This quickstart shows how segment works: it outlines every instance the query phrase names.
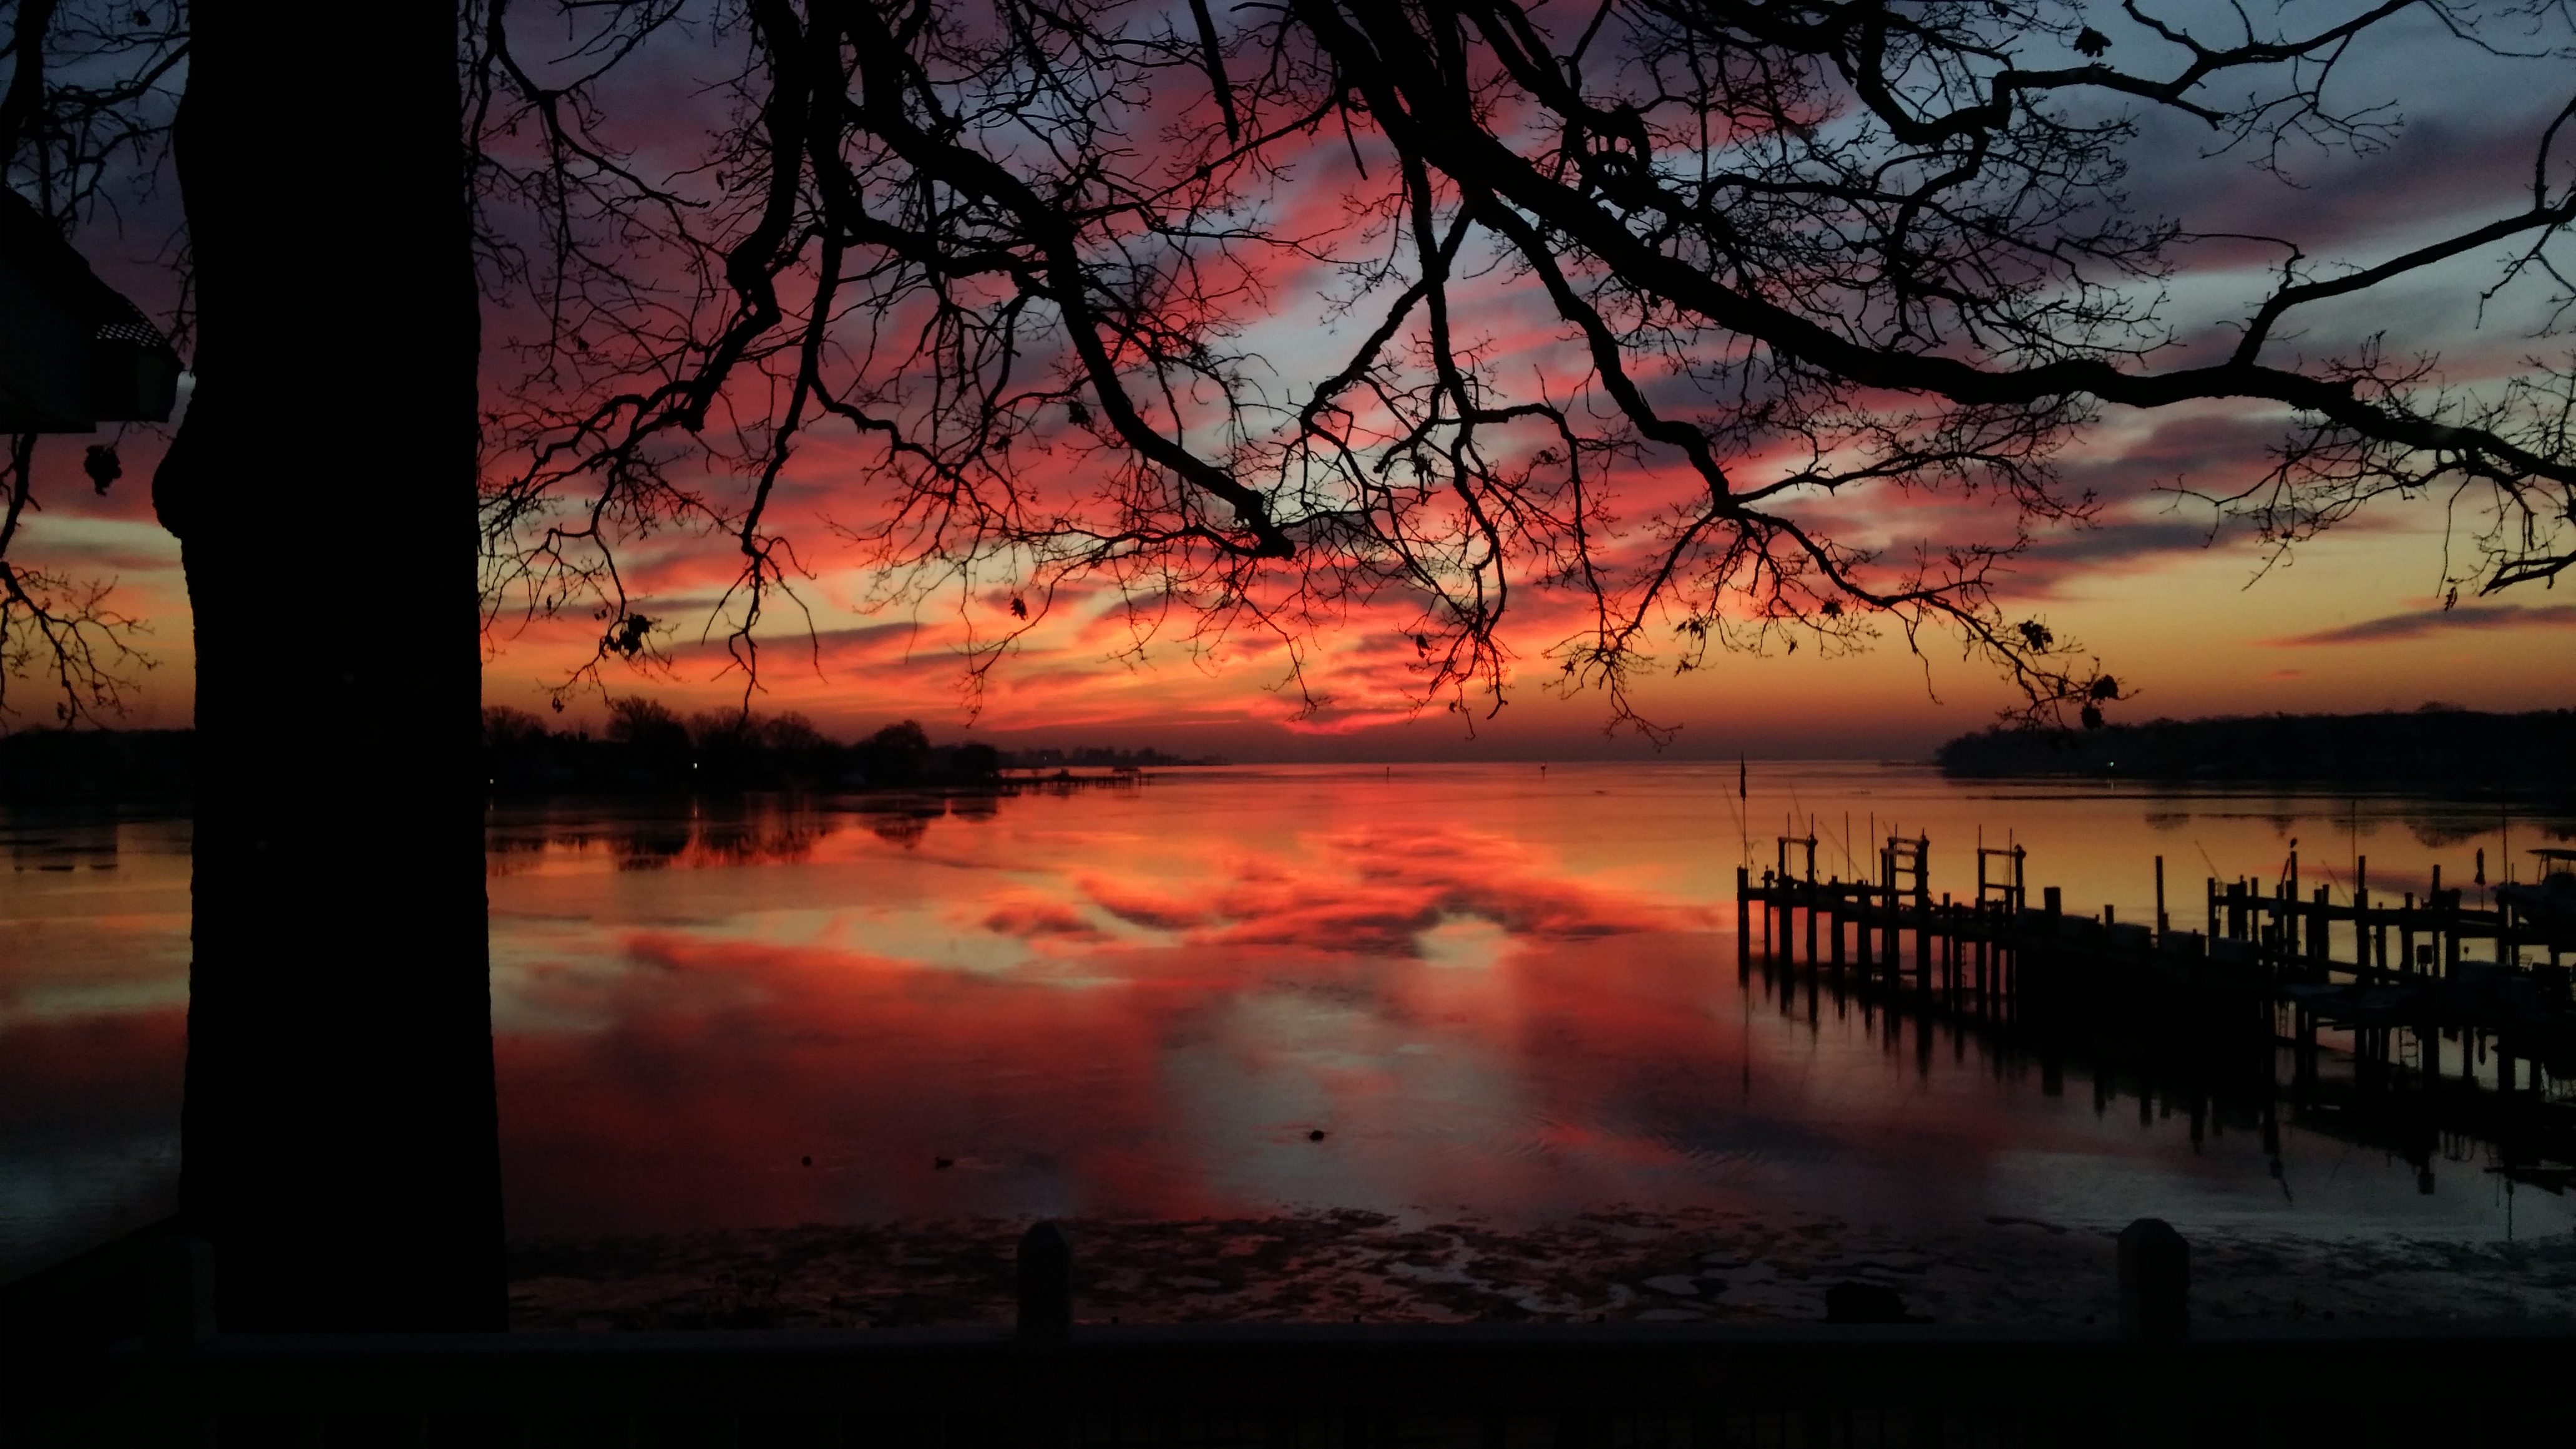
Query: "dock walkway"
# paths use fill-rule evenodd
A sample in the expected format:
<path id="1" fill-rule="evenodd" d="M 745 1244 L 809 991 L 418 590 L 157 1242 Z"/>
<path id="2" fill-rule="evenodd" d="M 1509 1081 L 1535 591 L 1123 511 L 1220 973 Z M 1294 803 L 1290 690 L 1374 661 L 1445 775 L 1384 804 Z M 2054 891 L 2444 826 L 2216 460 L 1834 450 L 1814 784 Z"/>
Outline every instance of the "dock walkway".
<path id="1" fill-rule="evenodd" d="M 2163 858 L 2155 858 L 2158 904 L 2152 923 L 2067 913 L 2054 886 L 2029 903 L 2026 850 L 1980 848 L 1976 897 L 1963 901 L 1928 890 L 1929 839 L 1888 837 L 1874 882 L 1816 876 L 1814 837 L 1782 837 L 1773 869 L 1737 871 L 1739 968 L 1748 975 L 1757 956 L 1778 967 L 1830 973 L 1857 989 L 1912 998 L 1921 1008 L 2004 1025 L 2129 1025 L 2145 1010 L 2213 1032 L 2254 1032 L 2293 1050 L 2296 1075 L 2314 1078 L 2321 1027 L 2349 1033 L 2357 1078 L 2490 1094 L 2558 1107 L 2550 1086 L 2576 1078 L 2576 1013 L 2564 954 L 2576 948 L 2576 923 L 2523 909 L 2510 889 L 2495 906 L 2471 907 L 2435 876 L 2425 894 L 2375 899 L 2366 878 L 2339 904 L 2324 885 L 2302 893 L 2295 856 L 2278 882 L 2205 880 L 2202 929 L 2177 929 L 2165 908 Z M 1791 870 L 1794 849 L 1804 849 L 1803 874 Z"/>

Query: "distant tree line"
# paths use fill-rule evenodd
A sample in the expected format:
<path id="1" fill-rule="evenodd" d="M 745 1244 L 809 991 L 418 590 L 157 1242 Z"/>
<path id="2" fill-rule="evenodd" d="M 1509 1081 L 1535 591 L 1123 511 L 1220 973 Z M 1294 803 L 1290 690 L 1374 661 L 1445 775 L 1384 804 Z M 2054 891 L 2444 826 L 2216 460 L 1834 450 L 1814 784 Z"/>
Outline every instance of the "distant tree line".
<path id="1" fill-rule="evenodd" d="M 1149 748 L 1131 750 L 1100 746 L 1007 752 L 980 742 L 936 746 L 918 723 L 906 719 L 848 743 L 828 737 L 803 715 L 704 712 L 683 716 L 647 697 L 613 699 L 603 730 L 552 727 L 541 715 L 505 706 L 486 707 L 482 717 L 482 772 L 491 792 L 498 795 L 940 788 L 990 786 L 1008 769 L 1133 769 L 1223 762 L 1174 756 Z M 195 785 L 195 734 L 187 730 L 34 730 L 0 737 L 0 799 L 15 803 L 188 800 Z"/>
<path id="2" fill-rule="evenodd" d="M 864 789 L 990 783 L 1004 766 L 999 751 L 982 743 L 934 747 L 919 723 L 903 720 L 848 744 L 828 738 L 802 714 L 791 712 L 767 717 L 741 712 L 702 712 L 683 717 L 655 700 L 629 697 L 612 700 L 604 730 L 552 729 L 534 713 L 496 705 L 484 711 L 483 752 L 486 776 L 495 794 Z"/>
<path id="3" fill-rule="evenodd" d="M 2161 780 L 2320 781 L 2366 785 L 2576 788 L 2576 711 L 2562 710 L 2499 715 L 2431 703 L 2415 711 L 2348 715 L 2278 715 L 2156 721 L 2076 733 L 2065 730 L 1994 728 L 1953 738 L 1935 756 L 1945 775 L 1957 778 L 2024 776 L 2088 776 Z"/>
<path id="4" fill-rule="evenodd" d="M 1072 767 L 1079 768 L 1142 769 L 1184 766 L 1213 766 L 1231 763 L 1222 756 L 1188 757 L 1170 755 L 1148 747 L 1130 751 L 1111 747 L 1091 746 L 1073 749 L 1045 748 L 1002 752 L 1005 767 L 1038 770 Z"/>
<path id="5" fill-rule="evenodd" d="M 88 730 L 48 729 L 20 731 L 0 738 L 0 801 L 15 803 L 73 802 L 82 800 L 187 801 L 194 795 L 196 753 L 194 730 Z"/>

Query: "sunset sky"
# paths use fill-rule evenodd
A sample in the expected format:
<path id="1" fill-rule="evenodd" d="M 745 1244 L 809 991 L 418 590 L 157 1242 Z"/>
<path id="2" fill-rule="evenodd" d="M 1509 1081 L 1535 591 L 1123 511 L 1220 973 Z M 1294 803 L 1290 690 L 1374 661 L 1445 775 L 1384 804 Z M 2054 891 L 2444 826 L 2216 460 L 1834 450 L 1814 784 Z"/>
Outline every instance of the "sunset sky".
<path id="1" fill-rule="evenodd" d="M 2066 476 L 2104 500 L 2098 527 L 2043 536 L 2007 581 L 2007 609 L 2082 640 L 2135 695 L 2113 718 L 2409 708 L 2431 700 L 2497 710 L 2576 705 L 2576 600 L 2531 587 L 2442 610 L 2447 524 L 2442 499 L 2383 503 L 2271 568 L 2255 542 L 2172 489 L 2231 490 L 2258 476 L 2279 415 L 2215 404 L 2154 414 L 2110 413 L 2063 459 Z M 1545 650 L 1572 626 L 1571 601 L 1528 591 L 1516 602 L 1518 670 L 1508 706 L 1493 719 L 1414 709 L 1413 653 L 1398 612 L 1360 610 L 1312 642 L 1305 676 L 1321 707 L 1302 709 L 1277 643 L 1245 636 L 1195 643 L 1176 625 L 1136 647 L 1108 595 L 1060 596 L 1045 623 L 974 692 L 959 651 L 962 618 L 991 633 L 1010 590 L 873 613 L 862 607 L 872 582 L 828 529 L 865 509 L 824 443 L 789 474 L 778 523 L 814 576 L 798 585 L 814 621 L 811 645 L 793 608 L 773 612 L 757 710 L 799 710 L 842 735 L 910 716 L 944 739 L 971 733 L 1003 745 L 1107 743 L 1256 759 L 1553 758 L 1646 752 L 1635 736 L 1604 737 L 1608 706 L 1598 694 L 1553 695 Z M 2348 61 L 2341 85 L 2402 98 L 2405 126 L 2389 149 L 2370 156 L 2292 156 L 2293 187 L 2236 158 L 2201 159 L 2207 136 L 2154 120 L 2132 157 L 2134 205 L 2208 233 L 2296 232 L 2315 261 L 2365 264 L 2529 204 L 2532 148 L 2559 102 L 2530 87 L 2531 69 L 2444 46 L 2428 85 L 2417 37 L 2400 25 Z M 1635 702 L 1649 719 L 1681 727 L 1676 756 L 1911 756 L 1994 717 L 2007 691 L 1950 636 L 1930 633 L 1915 656 L 1894 633 L 1856 658 L 1718 656 L 1701 671 L 1641 679 Z M 98 498 L 78 478 L 80 438 L 48 439 L 39 455 L 44 509 L 20 542 L 25 560 L 117 581 L 119 606 L 150 621 L 153 668 L 131 700 L 133 725 L 186 724 L 191 686 L 188 617 L 175 542 L 152 521 L 148 481 L 161 441 L 139 430 L 122 439 L 126 478 Z M 2500 254 L 2475 254 L 2352 307 L 2319 307 L 2274 358 L 2339 352 L 2378 332 L 2390 353 L 2441 352 L 2452 379 L 2473 383 L 2516 369 L 2542 292 L 2526 285 L 2478 308 Z M 663 538 L 627 555 L 643 610 L 672 627 L 667 672 L 608 671 L 607 690 L 652 693 L 685 710 L 737 701 L 742 681 L 698 632 L 732 565 L 725 542 Z M 2224 325 L 2266 290 L 2279 249 L 2227 239 L 2185 248 L 2164 309 L 2181 346 L 2158 361 L 2172 367 L 2233 343 Z M 500 623 L 491 636 L 485 700 L 539 710 L 598 634 L 586 618 Z M 1958 504 L 1864 494 L 1835 504 L 1846 527 L 1896 550 L 1994 525 Z M 1283 374 L 1347 350 L 1349 337 L 1311 322 L 1312 297 L 1284 285 L 1256 339 Z M 281 419 L 279 468 L 337 472 L 336 486 L 365 487 L 362 439 L 313 436 Z M 166 299 L 139 234 L 82 237 L 103 271 L 150 304 Z M 1514 331 L 1515 298 L 1497 297 L 1486 315 L 1496 337 L 1539 354 L 1558 344 L 1545 327 Z M 281 522 L 280 548 L 335 548 L 327 514 Z M 2105 18 L 2117 54 L 2146 56 L 2145 31 Z M 22 719 L 41 720 L 51 704 L 25 682 L 10 689 Z M 566 721 L 596 722 L 601 702 L 596 690 L 571 697 Z"/>

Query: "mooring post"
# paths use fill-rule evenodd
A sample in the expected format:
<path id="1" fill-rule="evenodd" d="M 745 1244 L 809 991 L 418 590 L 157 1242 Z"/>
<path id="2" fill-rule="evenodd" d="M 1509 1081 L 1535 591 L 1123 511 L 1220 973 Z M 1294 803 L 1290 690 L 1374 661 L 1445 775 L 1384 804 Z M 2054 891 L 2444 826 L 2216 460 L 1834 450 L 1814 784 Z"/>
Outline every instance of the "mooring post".
<path id="1" fill-rule="evenodd" d="M 2146 1339 L 2177 1338 L 2188 1334 L 2189 1251 L 2187 1242 L 2166 1220 L 2142 1217 L 2118 1234 L 2119 1325 L 2123 1336 Z"/>
<path id="2" fill-rule="evenodd" d="M 1020 1239 L 1017 1250 L 1017 1335 L 1028 1341 L 1063 1341 L 1069 1337 L 1072 1321 L 1072 1255 L 1069 1239 L 1061 1226 L 1049 1220 L 1034 1224 Z"/>
<path id="3" fill-rule="evenodd" d="M 1749 869 L 1740 865 L 1735 872 L 1739 969 L 1739 980 L 1749 979 L 1751 952 Z"/>
<path id="4" fill-rule="evenodd" d="M 2357 856 L 2353 901 L 2355 932 L 2356 985 L 2366 984 L 2373 979 L 2376 967 L 2384 964 L 2384 951 L 2375 950 L 2377 931 L 2371 917 L 2367 879 L 2367 856 Z"/>
<path id="5" fill-rule="evenodd" d="M 2159 947 L 2170 928 L 2166 905 L 2164 859 L 2158 854 L 2154 859 L 2155 905 L 2155 927 Z"/>
<path id="6" fill-rule="evenodd" d="M 2289 954 L 2294 955 L 2301 949 L 2300 936 L 2308 919 L 2298 908 L 2301 897 L 2300 862 L 2296 838 L 2293 837 L 2289 854 L 2285 899 L 2290 905 L 2290 930 L 2287 948 Z"/>

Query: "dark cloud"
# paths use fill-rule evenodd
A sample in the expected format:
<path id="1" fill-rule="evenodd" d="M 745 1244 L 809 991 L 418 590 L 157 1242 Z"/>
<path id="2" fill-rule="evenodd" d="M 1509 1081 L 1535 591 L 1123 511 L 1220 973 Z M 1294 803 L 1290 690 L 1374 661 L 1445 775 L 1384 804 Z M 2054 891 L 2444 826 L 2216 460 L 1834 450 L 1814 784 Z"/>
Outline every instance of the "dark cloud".
<path id="1" fill-rule="evenodd" d="M 2020 561 L 2025 569 L 2112 561 L 2128 561 L 2155 554 L 2201 550 L 2209 545 L 2211 534 L 2207 525 L 2179 519 L 2117 521 L 2047 537 L 2033 544 Z"/>
<path id="2" fill-rule="evenodd" d="M 2068 482 L 2108 500 L 2149 498 L 2178 486 L 2209 492 L 2232 492 L 2271 467 L 2269 451 L 2280 444 L 2286 432 L 2284 418 L 2239 405 L 2216 403 L 2156 416 L 2145 434 L 2128 439 L 2096 433 L 2061 468 Z"/>
<path id="3" fill-rule="evenodd" d="M 848 656 L 863 656 L 872 664 L 892 664 L 896 656 L 922 638 L 925 631 L 911 621 L 815 630 L 809 635 L 793 629 L 764 630 L 760 640 L 762 649 L 792 656 L 815 653 L 838 661 Z M 720 632 L 705 639 L 690 639 L 672 644 L 668 651 L 675 660 L 694 661 L 723 658 L 727 651 L 727 640 Z M 938 649 L 923 650 L 923 661 L 951 671 L 958 666 L 955 658 Z"/>
<path id="4" fill-rule="evenodd" d="M 2566 604 L 2531 607 L 2509 604 L 2469 604 L 2446 609 L 2430 609 L 2385 616 L 2329 630 L 2269 642 L 2280 647 L 2366 643 L 2410 639 L 2445 631 L 2551 627 L 2576 627 L 2576 605 Z"/>
<path id="5" fill-rule="evenodd" d="M 2405 121 L 2389 145 L 2364 149 L 2244 148 L 2229 156 L 2212 156 L 2212 134 L 2178 113 L 2150 111 L 2142 115 L 2141 143 L 2129 149 L 2129 197 L 2140 213 L 2176 217 L 2196 233 L 2227 233 L 2191 249 L 2187 266 L 2277 266 L 2283 249 L 2249 238 L 2266 235 L 2295 238 L 2313 259 L 2345 245 L 2370 249 L 2409 225 L 2502 215 L 2527 207 L 2532 161 L 2540 134 L 2562 102 L 2529 85 L 2530 70 L 2508 63 L 2483 66 L 2453 50 L 2429 58 L 2428 75 L 2384 81 L 2391 99 L 2406 91 Z M 2289 182 L 2255 163 L 2274 155 L 2289 169 Z M 2482 69 L 2496 85 L 2482 88 L 2470 77 Z"/>
<path id="6" fill-rule="evenodd" d="M 906 621 L 820 630 L 815 632 L 814 643 L 825 649 L 853 646 L 871 646 L 899 639 L 912 640 L 922 633 L 921 625 Z"/>

